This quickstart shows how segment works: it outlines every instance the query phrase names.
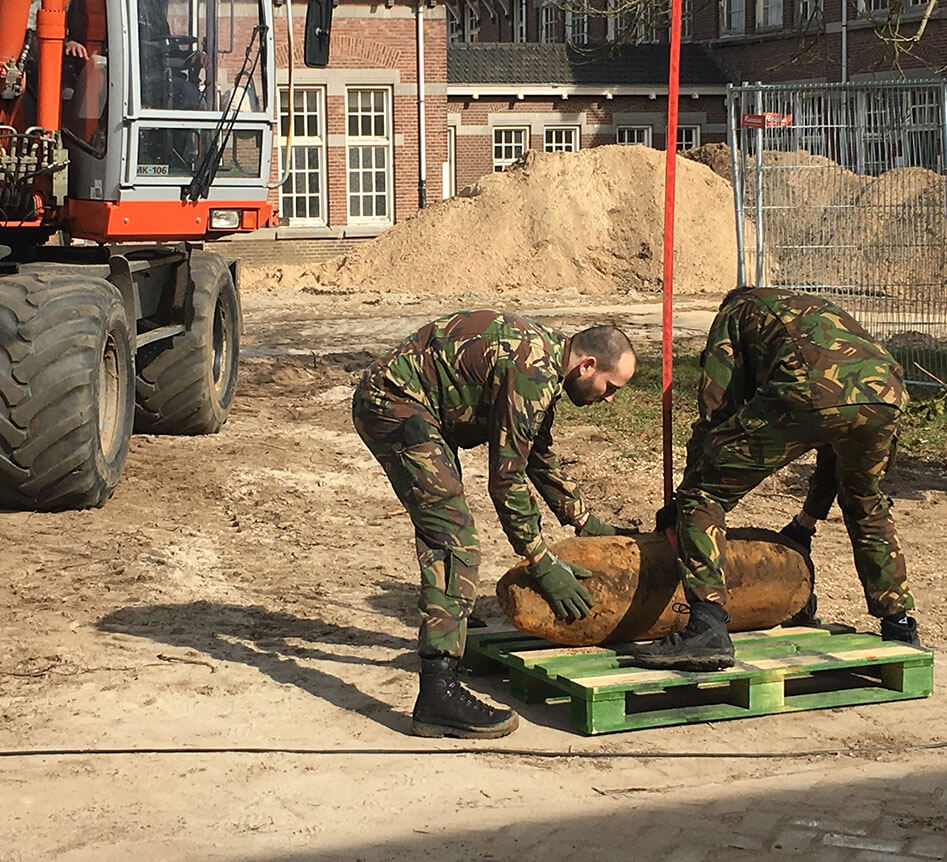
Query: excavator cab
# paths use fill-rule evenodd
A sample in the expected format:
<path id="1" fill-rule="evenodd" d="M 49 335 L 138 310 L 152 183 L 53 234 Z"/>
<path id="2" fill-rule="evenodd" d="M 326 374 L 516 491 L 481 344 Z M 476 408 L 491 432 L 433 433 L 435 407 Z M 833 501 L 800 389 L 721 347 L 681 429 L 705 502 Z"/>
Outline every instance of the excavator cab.
<path id="1" fill-rule="evenodd" d="M 203 239 L 262 226 L 271 217 L 266 188 L 270 173 L 275 70 L 267 36 L 273 26 L 270 4 L 249 0 L 123 0 L 85 17 L 105 16 L 106 34 L 84 58 L 67 57 L 63 94 L 63 138 L 70 155 L 67 229 L 71 236 L 102 241 L 153 239 Z M 102 4 L 104 0 L 72 0 L 67 18 L 81 20 L 86 5 Z"/>

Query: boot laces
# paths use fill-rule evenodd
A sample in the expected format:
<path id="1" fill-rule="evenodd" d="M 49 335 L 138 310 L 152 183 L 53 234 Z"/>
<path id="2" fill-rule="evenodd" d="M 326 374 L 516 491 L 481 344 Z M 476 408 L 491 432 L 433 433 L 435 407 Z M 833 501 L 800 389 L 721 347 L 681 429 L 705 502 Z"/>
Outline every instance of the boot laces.
<path id="1" fill-rule="evenodd" d="M 462 707 L 472 710 L 486 716 L 492 714 L 495 710 L 487 704 L 481 701 L 463 686 L 459 680 L 452 680 L 448 686 L 448 694 L 452 699 L 456 699 Z"/>

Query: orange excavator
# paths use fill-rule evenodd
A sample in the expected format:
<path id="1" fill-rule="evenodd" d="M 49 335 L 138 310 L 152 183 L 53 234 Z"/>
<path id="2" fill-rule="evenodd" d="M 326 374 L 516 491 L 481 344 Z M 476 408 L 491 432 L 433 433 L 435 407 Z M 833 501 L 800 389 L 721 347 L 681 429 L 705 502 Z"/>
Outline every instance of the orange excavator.
<path id="1" fill-rule="evenodd" d="M 211 251 L 213 240 L 268 225 L 274 216 L 268 202 L 277 112 L 273 12 L 266 0 L 0 0 L 0 508 L 46 510 L 100 506 L 111 496 L 121 476 L 133 431 L 155 434 L 216 433 L 226 421 L 235 390 L 241 326 L 237 263 Z M 304 54 L 307 66 L 327 64 L 332 0 L 307 0 Z M 287 25 L 288 55 L 292 58 L 292 28 Z"/>

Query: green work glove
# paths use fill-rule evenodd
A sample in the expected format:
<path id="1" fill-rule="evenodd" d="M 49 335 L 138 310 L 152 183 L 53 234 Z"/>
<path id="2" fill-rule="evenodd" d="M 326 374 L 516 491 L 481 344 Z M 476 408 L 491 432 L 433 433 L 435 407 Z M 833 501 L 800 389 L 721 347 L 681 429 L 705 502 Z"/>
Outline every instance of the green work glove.
<path id="1" fill-rule="evenodd" d="M 538 561 L 529 564 L 528 570 L 535 579 L 539 590 L 549 603 L 558 618 L 569 619 L 580 619 L 586 617 L 594 603 L 591 597 L 577 579 L 589 577 L 592 573 L 578 566 L 562 561 L 548 550 Z"/>
<path id="2" fill-rule="evenodd" d="M 581 537 L 602 536 L 629 536 L 638 534 L 639 530 L 635 527 L 617 527 L 603 521 L 593 513 L 590 513 L 583 525 L 576 530 L 576 534 Z"/>

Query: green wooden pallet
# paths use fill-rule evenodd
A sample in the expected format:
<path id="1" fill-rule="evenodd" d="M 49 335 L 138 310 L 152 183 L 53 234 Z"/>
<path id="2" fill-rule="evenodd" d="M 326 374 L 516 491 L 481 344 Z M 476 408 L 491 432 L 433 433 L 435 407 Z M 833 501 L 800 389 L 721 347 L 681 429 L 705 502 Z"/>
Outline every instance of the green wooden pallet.
<path id="1" fill-rule="evenodd" d="M 565 647 L 511 630 L 491 627 L 469 630 L 463 663 L 475 672 L 506 672 L 513 695 L 527 702 L 570 702 L 572 723 L 577 730 L 591 734 L 830 707 L 925 697 L 933 691 L 933 653 L 840 626 L 782 628 L 733 634 L 737 661 L 732 669 L 700 673 L 636 668 L 608 647 Z"/>

